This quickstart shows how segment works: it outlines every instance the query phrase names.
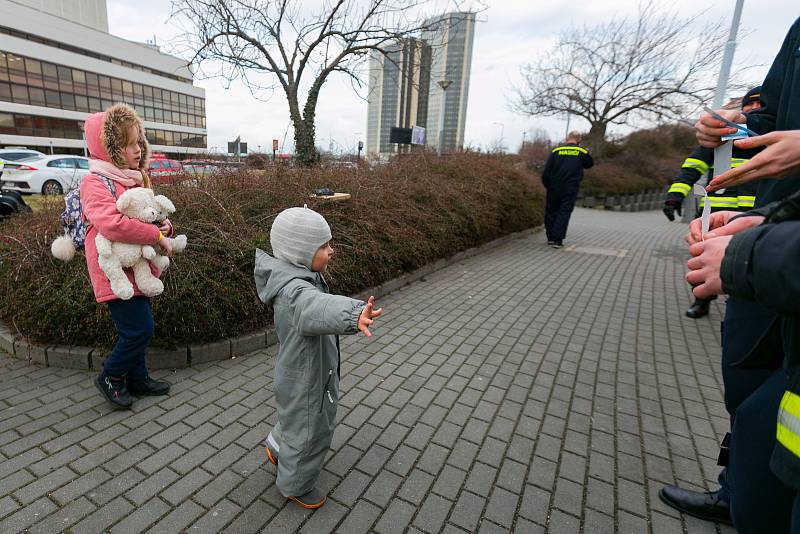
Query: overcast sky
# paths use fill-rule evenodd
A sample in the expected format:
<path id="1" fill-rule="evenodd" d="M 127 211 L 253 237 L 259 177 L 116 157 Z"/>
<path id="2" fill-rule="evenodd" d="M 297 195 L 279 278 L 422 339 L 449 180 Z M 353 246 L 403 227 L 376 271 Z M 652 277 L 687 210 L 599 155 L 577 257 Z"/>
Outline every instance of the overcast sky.
<path id="1" fill-rule="evenodd" d="M 531 60 L 537 52 L 552 47 L 559 31 L 572 25 L 594 24 L 614 16 L 636 13 L 636 3 L 631 0 L 592 0 L 588 2 L 547 2 L 543 0 L 487 0 L 488 9 L 479 15 L 479 22 L 476 27 L 465 137 L 465 144 L 477 147 L 493 147 L 502 135 L 505 145 L 512 150 L 518 149 L 524 131 L 545 130 L 554 140 L 564 135 L 565 118 L 522 117 L 509 110 L 508 103 L 513 87 L 520 83 L 520 67 Z M 290 150 L 293 143 L 285 98 L 278 91 L 266 102 L 254 98 L 241 82 L 236 82 L 228 89 L 220 79 L 197 79 L 195 84 L 206 89 L 207 126 L 210 148 L 223 146 L 239 134 L 254 151 L 259 145 L 266 151 L 273 138 L 286 139 L 285 149 Z M 790 26 L 800 13 L 796 0 L 745 0 L 742 25 L 734 65 L 757 65 L 747 76 L 747 81 L 760 83 Z M 317 144 L 325 147 L 332 146 L 340 151 L 353 151 L 357 140 L 365 138 L 367 104 L 344 79 L 336 78 L 326 83 L 322 90 L 317 110 Z M 177 32 L 174 22 L 169 21 L 170 3 L 162 0 L 108 0 L 110 33 L 132 40 L 143 41 L 155 39 L 160 45 L 174 38 Z M 699 22 L 721 20 L 729 27 L 735 0 L 719 0 L 704 2 L 693 0 L 670 0 L 667 5 L 683 16 L 697 16 Z M 571 127 L 584 128 L 588 126 L 573 119 Z"/>

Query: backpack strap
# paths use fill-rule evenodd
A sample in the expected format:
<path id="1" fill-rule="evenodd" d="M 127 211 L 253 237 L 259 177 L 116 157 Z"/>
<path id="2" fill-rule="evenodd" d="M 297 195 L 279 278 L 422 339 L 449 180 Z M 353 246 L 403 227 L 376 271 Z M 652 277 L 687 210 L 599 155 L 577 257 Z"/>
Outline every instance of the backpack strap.
<path id="1" fill-rule="evenodd" d="M 92 172 L 101 179 L 106 187 L 115 199 L 117 198 L 115 185 L 111 179 L 105 175 L 101 173 L 97 172 Z"/>

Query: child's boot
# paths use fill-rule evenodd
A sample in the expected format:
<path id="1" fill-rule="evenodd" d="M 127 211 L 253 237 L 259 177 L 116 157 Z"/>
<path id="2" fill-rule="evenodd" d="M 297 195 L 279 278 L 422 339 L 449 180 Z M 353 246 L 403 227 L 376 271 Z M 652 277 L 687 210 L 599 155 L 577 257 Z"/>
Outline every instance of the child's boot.
<path id="1" fill-rule="evenodd" d="M 96 386 L 103 395 L 115 408 L 122 409 L 129 409 L 132 405 L 132 400 L 126 386 L 126 381 L 125 376 L 121 376 L 115 377 L 107 375 L 103 370 L 94 381 Z"/>
<path id="2" fill-rule="evenodd" d="M 279 448 L 271 433 L 269 433 L 266 439 L 265 449 L 269 460 L 273 465 L 278 466 L 278 452 Z"/>
<path id="3" fill-rule="evenodd" d="M 131 394 L 139 396 L 156 396 L 167 395 L 170 390 L 170 384 L 165 381 L 160 381 L 154 380 L 148 375 L 142 379 L 131 379 L 127 381 L 128 388 Z"/>
<path id="4" fill-rule="evenodd" d="M 288 498 L 300 506 L 307 509 L 317 509 L 324 505 L 328 496 L 320 490 L 315 488 L 305 494 L 300 496 L 292 496 Z"/>

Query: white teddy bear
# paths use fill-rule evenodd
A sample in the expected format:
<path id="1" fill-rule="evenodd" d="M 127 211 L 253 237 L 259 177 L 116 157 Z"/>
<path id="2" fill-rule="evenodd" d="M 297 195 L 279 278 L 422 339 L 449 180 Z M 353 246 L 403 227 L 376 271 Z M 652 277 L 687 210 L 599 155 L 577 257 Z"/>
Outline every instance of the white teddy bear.
<path id="1" fill-rule="evenodd" d="M 175 208 L 172 202 L 166 196 L 159 195 L 154 197 L 159 212 L 155 221 L 162 222 L 171 214 L 175 212 Z M 169 239 L 172 244 L 172 253 L 180 253 L 185 250 L 187 243 L 187 236 L 182 234 L 172 238 L 165 237 L 162 239 Z M 169 267 L 170 261 L 168 257 L 161 255 L 156 251 L 156 256 L 151 261 L 162 271 Z"/>
<path id="2" fill-rule="evenodd" d="M 152 274 L 149 263 L 151 260 L 161 271 L 169 267 L 169 258 L 158 254 L 153 246 L 113 242 L 98 233 L 95 240 L 99 257 L 99 265 L 109 280 L 112 292 L 121 299 L 126 300 L 130 299 L 134 293 L 133 287 L 122 268 L 132 268 L 135 282 L 142 294 L 149 297 L 161 294 L 164 288 L 163 282 Z M 176 210 L 173 203 L 163 195 L 155 195 L 150 188 L 133 188 L 124 192 L 117 201 L 116 205 L 120 213 L 147 223 L 161 221 Z M 173 246 L 177 244 L 181 251 L 186 245 L 186 236 L 182 235 L 173 240 Z"/>

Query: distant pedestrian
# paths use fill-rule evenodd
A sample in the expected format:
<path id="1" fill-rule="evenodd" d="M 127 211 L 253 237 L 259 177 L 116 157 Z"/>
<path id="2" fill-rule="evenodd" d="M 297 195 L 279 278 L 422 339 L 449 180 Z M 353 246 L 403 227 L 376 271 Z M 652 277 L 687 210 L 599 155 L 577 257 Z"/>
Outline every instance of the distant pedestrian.
<path id="1" fill-rule="evenodd" d="M 261 250 L 256 250 L 255 282 L 260 300 L 272 303 L 279 347 L 274 377 L 274 389 L 279 420 L 266 438 L 266 451 L 270 462 L 277 466 L 277 487 L 282 494 L 305 509 L 321 508 L 328 496 L 315 486 L 333 436 L 339 394 L 340 356 L 338 335 L 362 332 L 368 337 L 372 335 L 368 328 L 383 310 L 373 310 L 374 298 L 370 297 L 367 302 L 331 294 L 323 275 L 334 250 L 330 247 L 331 231 L 329 225 L 321 215 L 310 209 L 296 207 L 282 211 L 276 218 L 271 228 L 270 239 L 274 257 Z"/>
<path id="2" fill-rule="evenodd" d="M 554 148 L 548 157 L 541 178 L 546 191 L 545 228 L 548 245 L 558 248 L 563 247 L 563 242 L 565 238 L 570 217 L 575 205 L 580 185 L 583 178 L 583 170 L 593 166 L 593 159 L 587 150 L 579 146 L 581 135 L 577 130 L 569 133 L 564 143 Z"/>

